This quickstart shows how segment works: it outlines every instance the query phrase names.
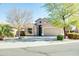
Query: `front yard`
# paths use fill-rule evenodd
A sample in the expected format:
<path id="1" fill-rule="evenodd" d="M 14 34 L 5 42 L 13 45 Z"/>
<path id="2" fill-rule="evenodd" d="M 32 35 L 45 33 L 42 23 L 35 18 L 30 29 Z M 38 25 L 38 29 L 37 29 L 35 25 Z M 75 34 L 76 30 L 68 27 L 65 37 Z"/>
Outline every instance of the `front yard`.
<path id="1" fill-rule="evenodd" d="M 13 48 L 20 48 L 29 47 L 42 46 L 55 45 L 66 44 L 70 43 L 79 42 L 79 40 L 73 40 L 65 39 L 61 41 L 56 39 L 56 37 L 26 37 L 22 39 L 16 39 L 12 40 L 14 39 L 9 39 L 2 41 L 0 41 L 0 49 Z"/>
<path id="2" fill-rule="evenodd" d="M 64 56 L 62 55 L 67 56 L 73 56 L 71 55 L 76 56 L 78 55 L 79 57 L 79 40 L 64 40 L 62 41 L 42 41 L 28 42 L 2 42 L 4 41 L 0 42 L 0 55 L 3 56 Z"/>

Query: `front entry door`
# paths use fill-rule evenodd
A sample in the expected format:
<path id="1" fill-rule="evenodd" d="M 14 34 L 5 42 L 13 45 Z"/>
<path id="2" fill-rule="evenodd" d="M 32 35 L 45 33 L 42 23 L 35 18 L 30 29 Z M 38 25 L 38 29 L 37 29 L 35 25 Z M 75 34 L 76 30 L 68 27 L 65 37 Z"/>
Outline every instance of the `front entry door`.
<path id="1" fill-rule="evenodd" d="M 39 25 L 38 28 L 38 36 L 42 36 L 42 25 Z"/>

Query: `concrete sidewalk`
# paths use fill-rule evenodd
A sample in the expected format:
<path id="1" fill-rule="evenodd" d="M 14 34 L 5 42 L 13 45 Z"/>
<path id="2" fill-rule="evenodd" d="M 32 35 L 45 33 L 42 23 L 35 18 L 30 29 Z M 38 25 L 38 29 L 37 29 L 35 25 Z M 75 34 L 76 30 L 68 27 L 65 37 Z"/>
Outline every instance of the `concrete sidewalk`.
<path id="1" fill-rule="evenodd" d="M 65 44 L 72 43 L 79 42 L 79 40 L 65 40 L 61 41 L 41 41 L 29 42 L 10 42 L 0 41 L 0 49 L 13 48 L 21 48 L 28 47 L 32 47 L 39 46 L 37 47 L 42 46 L 54 45 Z"/>
<path id="2" fill-rule="evenodd" d="M 15 46 L 16 44 L 14 45 L 15 47 L 14 48 L 13 47 L 12 48 L 11 47 L 6 49 L 0 49 L 0 56 L 79 56 L 79 41 L 76 40 L 76 41 L 73 42 L 73 41 L 72 42 L 66 41 L 65 42 L 67 42 L 67 43 L 61 43 L 61 44 L 50 44 L 50 45 L 47 45 L 47 42 L 46 45 L 43 45 L 44 44 L 44 42 L 39 42 L 43 44 L 41 46 L 38 46 L 38 44 L 37 44 L 37 47 L 35 43 L 35 46 L 31 46 L 31 47 L 21 47 L 21 46 L 19 48 L 15 48 L 15 47 L 17 47 L 17 46 Z M 54 42 L 50 42 L 50 43 L 54 43 Z M 30 44 L 28 41 L 28 44 Z M 64 41 L 63 42 L 64 42 Z M 18 45 L 18 44 L 17 44 Z M 32 44 L 31 44 L 32 45 Z M 12 45 L 13 46 L 13 45 Z M 27 45 L 26 45 L 27 46 Z"/>

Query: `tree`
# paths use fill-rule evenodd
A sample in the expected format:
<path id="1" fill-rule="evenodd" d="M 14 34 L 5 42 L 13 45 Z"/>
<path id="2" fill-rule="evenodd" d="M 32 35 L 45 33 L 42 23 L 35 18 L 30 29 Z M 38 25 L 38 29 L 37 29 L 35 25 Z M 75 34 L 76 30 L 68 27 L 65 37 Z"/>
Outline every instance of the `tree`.
<path id="1" fill-rule="evenodd" d="M 4 40 L 2 39 L 7 36 L 8 37 L 13 36 L 12 29 L 12 27 L 8 25 L 4 24 L 0 24 L 0 40 Z"/>
<path id="2" fill-rule="evenodd" d="M 18 37 L 20 37 L 20 35 L 21 27 L 31 20 L 32 18 L 32 12 L 30 10 L 18 9 L 17 8 L 15 9 L 10 10 L 8 16 L 7 15 L 8 22 L 14 26 L 16 29 L 17 27 L 18 34 L 19 32 Z"/>
<path id="3" fill-rule="evenodd" d="M 75 3 L 77 4 L 73 3 L 47 3 L 49 4 L 45 4 L 44 7 L 46 7 L 47 12 L 48 10 L 49 17 L 48 17 L 50 20 L 50 22 L 53 21 L 53 23 L 59 27 L 63 27 L 64 33 L 64 38 L 66 38 L 66 25 L 67 27 L 66 23 L 67 25 L 66 20 L 69 20 L 70 17 L 79 13 L 79 4 Z M 54 20 L 55 20 L 55 21 L 54 22 Z"/>

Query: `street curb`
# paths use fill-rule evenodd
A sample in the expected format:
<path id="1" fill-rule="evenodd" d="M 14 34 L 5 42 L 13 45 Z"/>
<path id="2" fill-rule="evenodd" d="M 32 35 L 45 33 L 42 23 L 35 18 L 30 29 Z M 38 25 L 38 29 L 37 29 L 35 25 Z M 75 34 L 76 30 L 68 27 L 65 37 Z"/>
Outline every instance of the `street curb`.
<path id="1" fill-rule="evenodd" d="M 62 41 L 49 41 L 45 42 L 47 41 L 43 41 L 39 42 L 41 41 L 33 42 L 0 42 L 0 49 L 15 48 L 20 48 L 33 47 L 45 46 L 52 45 L 59 45 L 63 44 L 74 43 L 79 42 L 79 40 L 66 40 Z"/>

